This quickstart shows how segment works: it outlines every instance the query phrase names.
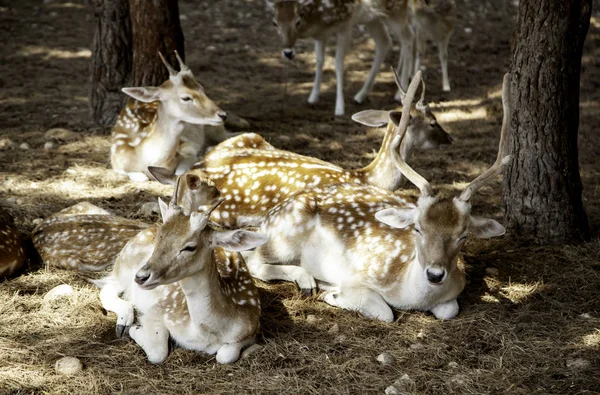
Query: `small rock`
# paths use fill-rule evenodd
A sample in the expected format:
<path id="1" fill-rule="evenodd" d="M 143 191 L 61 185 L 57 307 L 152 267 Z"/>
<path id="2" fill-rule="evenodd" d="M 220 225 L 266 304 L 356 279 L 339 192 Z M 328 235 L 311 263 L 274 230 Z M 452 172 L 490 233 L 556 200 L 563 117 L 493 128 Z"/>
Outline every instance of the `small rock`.
<path id="1" fill-rule="evenodd" d="M 339 326 L 336 322 L 328 331 L 328 333 L 332 334 L 336 334 L 339 333 Z"/>
<path id="2" fill-rule="evenodd" d="M 472 28 L 468 27 L 466 27 L 465 26 L 464 31 L 467 34 L 471 34 L 472 32 Z"/>
<path id="3" fill-rule="evenodd" d="M 384 392 L 387 395 L 399 395 L 400 393 L 400 392 L 397 388 L 393 386 L 390 386 L 386 388 Z"/>
<path id="4" fill-rule="evenodd" d="M 567 360 L 566 365 L 568 368 L 576 370 L 580 370 L 585 369 L 591 366 L 591 362 L 587 360 L 580 358 L 576 358 L 578 359 Z"/>
<path id="5" fill-rule="evenodd" d="M 180 20 L 184 21 L 188 20 L 188 19 L 187 15 L 183 14 L 180 14 Z"/>
<path id="6" fill-rule="evenodd" d="M 64 375 L 71 376 L 76 374 L 82 371 L 83 367 L 82 363 L 78 358 L 74 357 L 64 357 L 56 361 L 55 368 L 56 373 Z"/>
<path id="7" fill-rule="evenodd" d="M 410 345 L 410 348 L 414 350 L 419 350 L 424 348 L 423 344 L 419 343 L 415 343 Z"/>
<path id="8" fill-rule="evenodd" d="M 394 363 L 396 361 L 395 360 L 394 356 L 386 352 L 384 352 L 377 356 L 377 361 L 381 363 L 383 365 L 390 365 Z"/>
<path id="9" fill-rule="evenodd" d="M 592 318 L 590 314 L 588 313 L 582 313 L 579 317 L 583 319 L 590 319 Z"/>
<path id="10" fill-rule="evenodd" d="M 18 206 L 22 206 L 24 204 L 24 200 L 20 198 L 17 198 L 15 201 L 15 202 Z"/>
<path id="11" fill-rule="evenodd" d="M 51 150 L 55 148 L 55 144 L 53 142 L 49 141 L 44 144 L 44 150 Z"/>
<path id="12" fill-rule="evenodd" d="M 159 214 L 160 210 L 159 206 L 157 202 L 147 202 L 142 205 L 138 212 L 139 214 L 143 216 L 150 217 L 154 215 L 155 214 Z"/>
<path id="13" fill-rule="evenodd" d="M 211 45 L 209 47 L 208 45 L 205 49 L 206 52 L 214 52 L 218 49 L 215 46 Z"/>
<path id="14" fill-rule="evenodd" d="M 492 267 L 488 267 L 490 268 L 486 268 L 485 273 L 492 276 L 496 276 L 500 274 L 499 269 Z"/>
<path id="15" fill-rule="evenodd" d="M 22 150 L 29 150 L 31 148 L 29 144 L 25 142 L 25 143 L 20 144 L 19 147 Z"/>
<path id="16" fill-rule="evenodd" d="M 0 150 L 3 149 L 7 149 L 13 146 L 13 141 L 8 138 L 4 138 L 0 139 Z"/>
<path id="17" fill-rule="evenodd" d="M 422 329 L 421 331 L 419 331 L 417 335 L 416 334 L 417 339 L 422 339 L 426 337 L 427 336 L 423 333 Z"/>
<path id="18" fill-rule="evenodd" d="M 241 358 L 244 359 L 248 358 L 251 355 L 256 353 L 260 351 L 264 348 L 262 345 L 257 344 L 253 344 L 253 345 L 245 349 L 241 354 Z"/>
<path id="19" fill-rule="evenodd" d="M 74 289 L 69 285 L 65 284 L 62 284 L 56 287 L 55 287 L 46 293 L 43 298 L 43 302 L 50 302 L 59 299 L 63 297 L 72 295 L 74 293 Z"/>
<path id="20" fill-rule="evenodd" d="M 51 128 L 44 133 L 44 137 L 47 139 L 51 139 L 67 141 L 74 140 L 78 138 L 78 134 L 70 130 L 63 128 Z"/>
<path id="21" fill-rule="evenodd" d="M 415 384 L 414 381 L 408 374 L 403 374 L 400 379 L 396 380 L 393 384 L 394 387 L 401 393 L 405 393 L 409 392 L 414 391 Z"/>
<path id="22" fill-rule="evenodd" d="M 306 317 L 307 324 L 308 323 L 314 323 L 318 322 L 318 320 L 316 316 L 312 314 L 311 314 Z"/>
<path id="23" fill-rule="evenodd" d="M 448 367 L 454 369 L 458 368 L 458 366 L 459 366 L 457 362 L 452 361 L 448 363 Z"/>

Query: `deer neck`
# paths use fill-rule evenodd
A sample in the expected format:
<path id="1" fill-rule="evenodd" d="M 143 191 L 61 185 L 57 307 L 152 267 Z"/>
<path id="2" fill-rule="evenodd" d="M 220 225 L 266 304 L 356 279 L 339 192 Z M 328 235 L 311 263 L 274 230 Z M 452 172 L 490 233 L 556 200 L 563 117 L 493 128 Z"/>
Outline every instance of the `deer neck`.
<path id="1" fill-rule="evenodd" d="M 164 105 L 161 102 L 158 107 L 157 114 L 152 124 L 148 126 L 150 130 L 147 136 L 142 142 L 140 147 L 144 153 L 144 156 L 150 158 L 152 163 L 159 165 L 165 165 L 172 161 L 175 157 L 184 125 L 181 120 L 168 114 Z"/>
<path id="2" fill-rule="evenodd" d="M 396 134 L 396 128 L 394 124 L 389 122 L 381 147 L 375 159 L 367 166 L 355 171 L 358 178 L 362 178 L 364 182 L 390 191 L 394 191 L 400 187 L 400 183 L 402 179 L 402 175 L 393 161 L 391 156 L 390 147 Z M 406 162 L 412 152 L 412 135 L 408 130 L 400 146 L 400 154 Z"/>

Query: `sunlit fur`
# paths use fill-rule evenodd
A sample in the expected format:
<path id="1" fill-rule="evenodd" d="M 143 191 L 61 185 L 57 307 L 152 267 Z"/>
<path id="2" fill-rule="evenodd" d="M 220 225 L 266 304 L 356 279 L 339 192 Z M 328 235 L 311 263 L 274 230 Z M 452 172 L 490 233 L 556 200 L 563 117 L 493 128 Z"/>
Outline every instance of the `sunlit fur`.
<path id="1" fill-rule="evenodd" d="M 14 221 L 11 215 L 0 206 L 0 277 L 5 277 L 10 276 L 23 269 L 27 262 L 26 250 L 19 232 L 14 225 Z"/>

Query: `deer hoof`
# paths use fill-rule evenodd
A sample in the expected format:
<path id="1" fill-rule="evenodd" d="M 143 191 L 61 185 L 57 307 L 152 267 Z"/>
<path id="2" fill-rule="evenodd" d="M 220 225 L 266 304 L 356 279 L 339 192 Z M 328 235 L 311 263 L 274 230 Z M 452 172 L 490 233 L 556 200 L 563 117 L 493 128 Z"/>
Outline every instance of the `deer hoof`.
<path id="1" fill-rule="evenodd" d="M 116 328 L 116 337 L 118 338 L 122 338 L 125 332 L 127 327 L 124 325 L 117 325 Z"/>

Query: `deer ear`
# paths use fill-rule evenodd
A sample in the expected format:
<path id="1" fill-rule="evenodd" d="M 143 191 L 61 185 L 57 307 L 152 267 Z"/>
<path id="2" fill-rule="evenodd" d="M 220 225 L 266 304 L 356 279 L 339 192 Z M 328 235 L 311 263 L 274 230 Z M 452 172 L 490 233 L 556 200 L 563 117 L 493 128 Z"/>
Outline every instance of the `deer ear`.
<path id="1" fill-rule="evenodd" d="M 160 89 L 157 87 L 131 87 L 129 88 L 122 88 L 122 91 L 126 94 L 137 100 L 144 102 L 152 102 L 160 99 Z"/>
<path id="2" fill-rule="evenodd" d="M 377 212 L 374 217 L 379 221 L 394 228 L 402 229 L 410 225 L 414 224 L 415 220 L 416 208 L 405 209 L 393 208 L 389 208 Z"/>
<path id="3" fill-rule="evenodd" d="M 356 122 L 370 127 L 381 127 L 387 125 L 389 117 L 389 112 L 381 110 L 366 110 L 353 114 L 351 118 Z"/>
<path id="4" fill-rule="evenodd" d="M 162 219 L 164 224 L 166 222 L 170 214 L 169 212 L 169 208 L 168 204 L 164 202 L 161 198 L 158 198 L 158 202 Z"/>
<path id="5" fill-rule="evenodd" d="M 197 175 L 193 174 L 187 174 L 186 177 L 186 181 L 187 185 L 190 190 L 195 190 L 199 188 L 200 184 L 200 179 Z"/>
<path id="6" fill-rule="evenodd" d="M 154 166 L 148 166 L 147 171 L 153 176 L 155 180 L 165 185 L 175 185 L 177 180 L 177 176 L 175 176 L 174 172 L 166 168 Z"/>
<path id="7" fill-rule="evenodd" d="M 504 235 L 506 231 L 503 225 L 494 220 L 478 217 L 470 216 L 470 222 L 469 229 L 473 235 L 477 238 L 489 238 Z"/>
<path id="8" fill-rule="evenodd" d="M 213 233 L 211 245 L 212 248 L 219 247 L 232 251 L 246 251 L 264 244 L 268 240 L 267 237 L 259 233 L 243 230 L 232 230 L 234 231 L 215 232 Z"/>

